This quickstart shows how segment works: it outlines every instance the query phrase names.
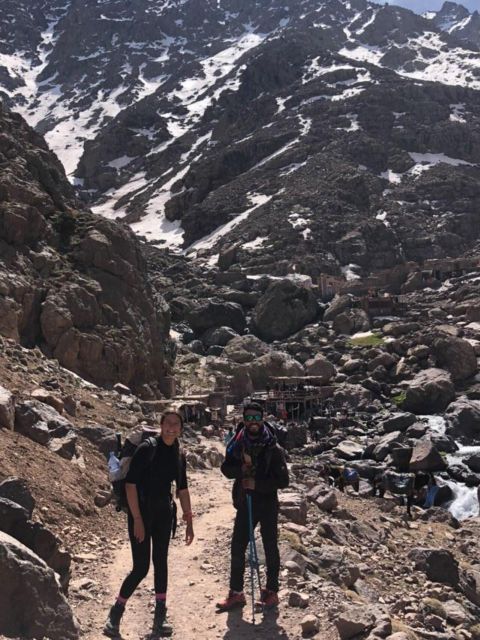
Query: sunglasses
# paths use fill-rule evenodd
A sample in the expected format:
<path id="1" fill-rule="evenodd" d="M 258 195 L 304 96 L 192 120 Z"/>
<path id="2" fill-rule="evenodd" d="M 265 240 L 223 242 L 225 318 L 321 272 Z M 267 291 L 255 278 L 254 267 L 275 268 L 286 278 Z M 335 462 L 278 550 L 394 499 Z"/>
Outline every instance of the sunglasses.
<path id="1" fill-rule="evenodd" d="M 260 414 L 256 414 L 254 415 L 248 414 L 250 415 L 244 415 L 244 418 L 245 422 L 260 422 L 263 418 L 264 417 Z"/>

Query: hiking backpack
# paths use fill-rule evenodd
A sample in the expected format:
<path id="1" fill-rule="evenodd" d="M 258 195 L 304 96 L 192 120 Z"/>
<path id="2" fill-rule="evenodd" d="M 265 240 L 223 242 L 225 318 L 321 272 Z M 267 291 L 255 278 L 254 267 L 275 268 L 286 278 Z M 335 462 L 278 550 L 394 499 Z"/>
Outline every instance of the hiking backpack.
<path id="1" fill-rule="evenodd" d="M 156 452 L 158 431 L 150 428 L 142 427 L 138 427 L 130 432 L 122 445 L 121 440 L 121 435 L 117 433 L 117 451 L 118 467 L 114 472 L 110 472 L 110 480 L 112 484 L 112 489 L 116 504 L 116 511 L 128 512 L 128 505 L 126 496 L 125 479 L 128 473 L 133 456 L 141 444 L 145 443 L 149 450 L 148 457 L 148 466 L 152 463 Z"/>

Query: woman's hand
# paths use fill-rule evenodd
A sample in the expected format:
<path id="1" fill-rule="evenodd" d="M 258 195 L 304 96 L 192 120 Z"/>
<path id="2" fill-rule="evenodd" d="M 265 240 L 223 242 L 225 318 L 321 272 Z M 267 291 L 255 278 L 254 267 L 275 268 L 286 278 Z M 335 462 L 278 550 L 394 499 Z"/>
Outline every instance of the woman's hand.
<path id="1" fill-rule="evenodd" d="M 194 539 L 194 535 L 192 519 L 190 518 L 187 522 L 186 527 L 185 542 L 187 546 L 191 544 L 192 543 Z"/>
<path id="2" fill-rule="evenodd" d="M 138 543 L 142 543 L 144 541 L 145 537 L 145 529 L 143 521 L 144 520 L 140 517 L 134 519 L 134 536 Z"/>

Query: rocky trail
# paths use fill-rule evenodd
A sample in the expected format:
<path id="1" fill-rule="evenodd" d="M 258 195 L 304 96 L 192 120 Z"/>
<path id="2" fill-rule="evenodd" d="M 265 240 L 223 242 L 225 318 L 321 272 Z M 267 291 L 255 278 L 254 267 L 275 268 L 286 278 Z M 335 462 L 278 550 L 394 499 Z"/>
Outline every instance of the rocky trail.
<path id="1" fill-rule="evenodd" d="M 297 621 L 297 634 L 293 629 L 296 621 L 291 617 L 292 613 L 283 607 L 277 612 L 268 612 L 263 616 L 257 613 L 255 628 L 252 624 L 250 605 L 242 611 L 237 610 L 229 614 L 215 614 L 215 602 L 225 595 L 228 584 L 230 532 L 234 514 L 230 493 L 230 485 L 217 470 L 193 473 L 190 482 L 195 515 L 195 539 L 190 547 L 184 546 L 184 529 L 181 523 L 169 554 L 169 616 L 174 628 L 173 639 L 212 640 L 217 637 L 226 640 L 254 638 L 294 640 L 301 637 Z M 113 553 L 103 555 L 97 566 L 92 568 L 92 575 L 100 576 L 105 588 L 101 599 L 80 604 L 77 611 L 83 627 L 90 629 L 83 637 L 87 640 L 98 640 L 102 635 L 102 630 L 108 609 L 131 565 L 130 548 L 119 517 L 119 532 L 121 540 Z M 138 588 L 127 608 L 122 624 L 122 638 L 129 640 L 148 639 L 153 615 L 153 575 L 151 570 L 149 576 Z M 325 640 L 331 636 L 321 635 Z"/>

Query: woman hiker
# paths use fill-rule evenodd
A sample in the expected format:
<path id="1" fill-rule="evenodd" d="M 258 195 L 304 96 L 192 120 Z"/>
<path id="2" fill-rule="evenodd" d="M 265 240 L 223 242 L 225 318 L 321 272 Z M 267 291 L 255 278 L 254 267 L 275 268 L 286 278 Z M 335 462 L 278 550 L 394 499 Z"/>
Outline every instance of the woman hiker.
<path id="1" fill-rule="evenodd" d="M 152 636 L 171 636 L 173 631 L 166 618 L 166 603 L 168 572 L 168 551 L 170 538 L 175 517 L 171 488 L 171 482 L 175 481 L 186 527 L 185 543 L 190 546 L 194 538 L 191 504 L 187 481 L 185 456 L 181 451 L 178 439 L 183 428 L 183 420 L 180 414 L 172 411 L 163 413 L 160 423 L 162 432 L 156 438 L 155 452 L 152 459 L 150 442 L 144 441 L 135 451 L 125 481 L 125 486 L 128 505 L 128 530 L 132 552 L 133 568 L 124 580 L 116 601 L 110 611 L 104 630 L 105 635 L 117 638 L 120 634 L 119 627 L 126 603 L 139 584 L 148 574 L 151 554 L 153 559 L 155 595 L 156 600 Z"/>

